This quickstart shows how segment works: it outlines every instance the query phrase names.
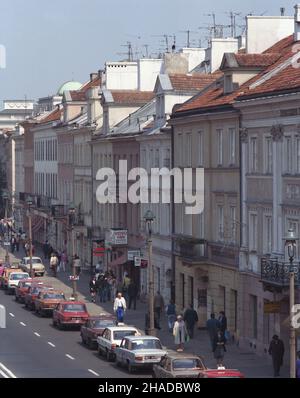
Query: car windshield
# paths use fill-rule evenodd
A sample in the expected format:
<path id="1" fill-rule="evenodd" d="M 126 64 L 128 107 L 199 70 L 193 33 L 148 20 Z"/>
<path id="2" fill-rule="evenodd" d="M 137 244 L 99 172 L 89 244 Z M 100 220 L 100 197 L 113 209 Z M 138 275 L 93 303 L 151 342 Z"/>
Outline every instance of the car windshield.
<path id="1" fill-rule="evenodd" d="M 63 311 L 66 312 L 86 312 L 86 308 L 85 305 L 81 304 L 67 304 L 63 306 Z"/>
<path id="2" fill-rule="evenodd" d="M 129 336 L 133 336 L 137 333 L 136 332 L 135 330 L 122 330 L 120 331 L 114 331 L 113 335 L 115 340 L 122 340 L 124 337 Z"/>
<path id="3" fill-rule="evenodd" d="M 63 299 L 65 298 L 63 294 L 57 293 L 53 293 L 49 292 L 49 293 L 44 294 L 44 299 Z"/>
<path id="4" fill-rule="evenodd" d="M 20 280 L 25 278 L 29 276 L 28 274 L 21 273 L 19 274 L 13 274 L 10 276 L 10 280 Z"/>
<path id="5" fill-rule="evenodd" d="M 173 368 L 174 370 L 185 369 L 202 369 L 203 367 L 200 360 L 196 358 L 185 358 L 181 359 L 177 359 L 173 360 Z"/>
<path id="6" fill-rule="evenodd" d="M 139 339 L 139 340 L 132 341 L 132 350 L 151 349 L 162 349 L 162 347 L 160 341 L 156 339 L 147 339 L 143 340 Z"/>
<path id="7" fill-rule="evenodd" d="M 42 262 L 40 258 L 32 258 L 32 263 L 35 264 L 42 264 Z M 26 261 L 27 265 L 28 263 L 29 265 L 30 261 L 28 258 Z"/>
<path id="8" fill-rule="evenodd" d="M 104 320 L 99 319 L 95 320 L 91 320 L 91 322 L 90 326 L 94 328 L 98 328 L 105 329 L 103 328 L 109 327 L 115 325 L 115 321 L 113 320 L 106 319 Z"/>

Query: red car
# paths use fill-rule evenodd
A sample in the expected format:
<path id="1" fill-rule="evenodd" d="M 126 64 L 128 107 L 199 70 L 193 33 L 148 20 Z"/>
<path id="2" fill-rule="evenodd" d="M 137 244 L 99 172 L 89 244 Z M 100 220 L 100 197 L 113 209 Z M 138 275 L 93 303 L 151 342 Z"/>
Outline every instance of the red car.
<path id="1" fill-rule="evenodd" d="M 33 282 L 33 279 L 31 278 L 27 278 L 29 279 L 24 279 L 20 281 L 19 282 L 15 289 L 15 300 L 18 302 L 24 303 L 24 299 L 25 295 L 28 291 L 30 287 Z M 36 282 L 35 280 L 34 282 Z"/>
<path id="2" fill-rule="evenodd" d="M 82 343 L 87 346 L 91 349 L 97 349 L 97 337 L 101 335 L 106 327 L 115 326 L 115 316 L 108 314 L 104 314 L 102 315 L 89 317 L 85 325 L 81 326 L 81 335 Z"/>
<path id="3" fill-rule="evenodd" d="M 64 301 L 59 303 L 57 307 L 53 311 L 53 325 L 61 329 L 65 328 L 67 326 L 80 326 L 85 324 L 89 318 L 89 314 L 86 307 L 85 303 L 78 301 Z"/>
<path id="4" fill-rule="evenodd" d="M 45 285 L 41 282 L 36 284 L 34 283 L 32 283 L 27 293 L 25 293 L 24 299 L 25 307 L 28 308 L 33 311 L 35 308 L 35 300 L 38 296 L 40 291 L 45 289 L 46 290 L 53 290 L 53 287 L 49 285 Z"/>
<path id="5" fill-rule="evenodd" d="M 198 378 L 244 378 L 245 376 L 240 371 L 233 369 L 217 368 L 219 369 L 207 369 L 203 370 L 199 373 Z"/>

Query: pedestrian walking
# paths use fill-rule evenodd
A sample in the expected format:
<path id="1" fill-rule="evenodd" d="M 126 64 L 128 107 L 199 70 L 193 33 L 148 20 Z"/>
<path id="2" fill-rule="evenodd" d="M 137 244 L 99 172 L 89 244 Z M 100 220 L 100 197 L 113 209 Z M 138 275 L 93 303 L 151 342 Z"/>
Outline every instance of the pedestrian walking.
<path id="1" fill-rule="evenodd" d="M 155 311 L 157 318 L 159 326 L 160 325 L 161 317 L 161 313 L 164 309 L 165 307 L 164 300 L 162 296 L 158 290 L 154 298 L 154 313 Z"/>
<path id="2" fill-rule="evenodd" d="M 226 339 L 227 323 L 227 319 L 225 315 L 225 313 L 224 311 L 220 311 L 219 313 L 219 317 L 218 319 L 220 326 L 219 325 L 220 330 L 223 334 Z"/>
<path id="3" fill-rule="evenodd" d="M 145 315 L 145 334 L 148 335 L 149 335 L 150 325 L 150 314 L 148 310 Z M 158 323 L 157 317 L 155 313 L 154 314 L 154 327 L 155 329 L 160 330 L 161 329 Z"/>
<path id="4" fill-rule="evenodd" d="M 63 251 L 61 255 L 61 259 L 60 266 L 61 270 L 64 272 L 66 271 L 67 257 L 67 255 L 65 251 Z"/>
<path id="5" fill-rule="evenodd" d="M 124 322 L 124 316 L 126 309 L 126 301 L 121 292 L 120 291 L 117 295 L 117 296 L 114 301 L 113 309 L 116 315 L 116 321 L 117 325 Z"/>
<path id="6" fill-rule="evenodd" d="M 79 276 L 81 271 L 81 263 L 80 259 L 78 255 L 76 255 L 74 256 L 73 265 L 75 269 L 75 272 L 76 276 Z"/>
<path id="7" fill-rule="evenodd" d="M 96 280 L 95 276 L 93 276 L 90 281 L 89 285 L 91 297 L 91 300 L 94 304 L 96 301 L 97 287 Z"/>
<path id="8" fill-rule="evenodd" d="M 184 321 L 182 315 L 178 315 L 174 325 L 173 331 L 174 341 L 176 346 L 177 344 L 177 352 L 182 352 L 184 349 L 184 344 L 189 341 L 189 338 L 186 326 Z"/>
<path id="9" fill-rule="evenodd" d="M 58 276 L 57 275 L 58 258 L 57 257 L 55 253 L 52 253 L 50 260 L 50 267 L 52 271 L 54 277 Z"/>
<path id="10" fill-rule="evenodd" d="M 166 312 L 168 324 L 169 332 L 173 333 L 172 332 L 174 327 L 174 324 L 176 320 L 176 306 L 173 300 L 171 300 L 169 304 L 166 307 Z"/>
<path id="11" fill-rule="evenodd" d="M 276 377 L 280 376 L 280 369 L 283 364 L 284 349 L 284 345 L 283 340 L 279 339 L 278 335 L 274 335 L 270 344 L 268 352 L 272 357 L 273 367 L 274 373 L 274 377 Z"/>
<path id="12" fill-rule="evenodd" d="M 192 304 L 190 304 L 190 307 L 184 312 L 184 316 L 183 318 L 186 324 L 187 330 L 190 338 L 192 339 L 194 336 L 194 329 L 195 325 L 198 321 L 198 315 L 196 311 L 194 309 Z"/>
<path id="13" fill-rule="evenodd" d="M 215 314 L 213 313 L 212 312 L 209 321 L 208 319 L 206 325 L 211 343 L 212 349 L 213 351 L 214 345 L 214 341 L 217 334 L 218 329 L 220 328 L 220 324 L 218 320 L 215 318 Z"/>
<path id="14" fill-rule="evenodd" d="M 128 287 L 128 296 L 129 298 L 128 309 L 131 309 L 131 305 L 133 304 L 133 309 L 136 310 L 136 304 L 138 292 L 138 287 L 136 283 L 133 282 L 135 281 L 131 281 Z"/>
<path id="15" fill-rule="evenodd" d="M 300 380 L 300 352 L 297 352 L 296 368 L 296 378 L 299 378 Z"/>
<path id="16" fill-rule="evenodd" d="M 50 246 L 48 241 L 47 239 L 43 245 L 43 250 L 44 258 L 47 259 L 49 258 L 49 254 Z"/>
<path id="17" fill-rule="evenodd" d="M 19 252 L 20 242 L 20 236 L 19 232 L 16 236 L 16 251 Z"/>
<path id="18" fill-rule="evenodd" d="M 216 336 L 215 336 L 213 344 L 213 349 L 214 357 L 217 361 L 217 366 L 223 366 L 223 362 L 225 351 L 226 353 L 226 348 L 225 343 L 226 343 L 224 335 L 220 329 L 219 329 Z"/>

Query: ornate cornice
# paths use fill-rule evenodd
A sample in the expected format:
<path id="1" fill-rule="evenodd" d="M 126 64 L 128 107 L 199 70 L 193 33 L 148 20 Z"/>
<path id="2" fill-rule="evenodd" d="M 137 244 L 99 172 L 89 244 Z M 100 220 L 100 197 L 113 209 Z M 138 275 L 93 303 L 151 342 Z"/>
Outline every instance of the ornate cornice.
<path id="1" fill-rule="evenodd" d="M 273 140 L 273 141 L 278 142 L 282 140 L 284 132 L 284 126 L 280 124 L 276 124 L 271 127 L 271 133 Z"/>

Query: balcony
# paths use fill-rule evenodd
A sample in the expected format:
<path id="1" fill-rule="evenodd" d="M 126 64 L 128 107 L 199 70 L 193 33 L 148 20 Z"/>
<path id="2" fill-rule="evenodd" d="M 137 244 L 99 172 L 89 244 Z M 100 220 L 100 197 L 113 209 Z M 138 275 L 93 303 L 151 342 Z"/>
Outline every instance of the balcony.
<path id="1" fill-rule="evenodd" d="M 203 239 L 198 239 L 191 237 L 187 237 L 180 235 L 182 236 L 174 236 L 175 246 L 174 250 L 174 254 L 182 257 L 184 261 L 193 263 L 198 262 L 204 261 L 208 259 L 208 246 L 207 242 Z"/>
<path id="2" fill-rule="evenodd" d="M 261 280 L 267 290 L 276 288 L 280 290 L 284 289 L 289 287 L 289 280 L 290 264 L 286 262 L 280 261 L 276 258 L 273 259 L 269 258 L 261 258 Z M 294 261 L 293 264 L 295 275 L 295 284 L 298 285 L 300 284 L 300 277 L 299 272 L 300 268 L 300 264 L 298 261 Z"/>

